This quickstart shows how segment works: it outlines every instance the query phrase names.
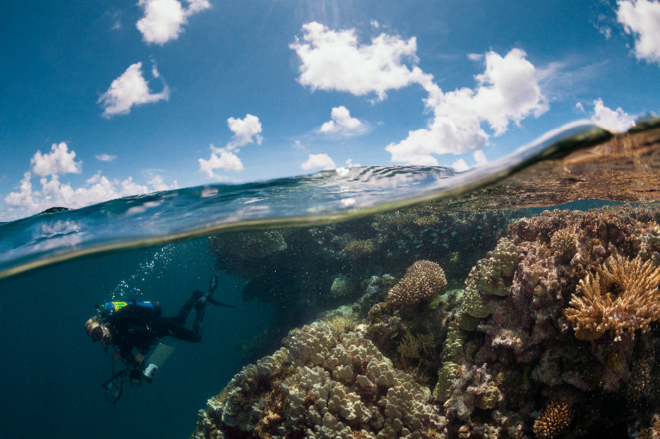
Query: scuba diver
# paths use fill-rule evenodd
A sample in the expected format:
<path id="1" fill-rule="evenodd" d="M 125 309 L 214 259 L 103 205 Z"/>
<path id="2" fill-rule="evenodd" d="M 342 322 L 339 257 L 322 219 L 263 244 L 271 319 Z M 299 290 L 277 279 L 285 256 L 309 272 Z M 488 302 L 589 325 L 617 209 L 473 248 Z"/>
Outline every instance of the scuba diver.
<path id="1" fill-rule="evenodd" d="M 104 384 L 107 390 L 109 385 L 117 379 L 129 375 L 131 384 L 140 386 L 143 375 L 150 383 L 157 368 L 154 364 L 144 367 L 144 357 L 163 337 L 171 336 L 177 339 L 196 343 L 201 341 L 204 315 L 206 304 L 211 303 L 215 305 L 235 308 L 237 307 L 219 302 L 211 297 L 217 287 L 219 274 L 217 273 L 211 278 L 207 294 L 196 289 L 190 298 L 181 308 L 176 317 L 162 317 L 162 310 L 159 302 L 138 302 L 134 300 L 123 302 L 109 302 L 104 305 L 97 305 L 97 315 L 89 319 L 85 324 L 85 330 L 94 342 L 101 342 L 108 356 L 108 347 L 112 346 L 116 349 L 111 359 L 124 362 L 127 366 L 125 370 L 115 374 L 113 364 L 113 377 Z M 196 309 L 196 316 L 191 330 L 184 326 L 191 308 Z M 121 394 L 121 384 L 119 384 L 119 394 Z M 113 395 L 117 398 L 111 402 L 118 400 L 118 395 Z"/>

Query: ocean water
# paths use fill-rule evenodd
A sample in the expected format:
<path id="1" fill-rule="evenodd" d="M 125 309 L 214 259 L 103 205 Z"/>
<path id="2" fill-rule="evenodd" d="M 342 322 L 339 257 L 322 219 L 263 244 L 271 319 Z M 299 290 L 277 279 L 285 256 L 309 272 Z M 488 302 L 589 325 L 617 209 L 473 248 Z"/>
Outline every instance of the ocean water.
<path id="1" fill-rule="evenodd" d="M 360 319 L 376 347 L 415 382 L 433 392 L 448 351 L 448 326 L 435 321 L 429 304 L 415 305 L 418 322 L 426 322 L 422 330 L 406 309 L 384 311 L 387 316 L 401 319 L 405 324 L 385 338 L 373 328 L 383 323 L 372 309 L 415 261 L 428 260 L 441 264 L 451 291 L 463 289 L 471 269 L 493 252 L 514 223 L 541 215 L 569 224 L 573 219 L 552 209 L 583 211 L 605 208 L 604 214 L 633 217 L 647 225 L 645 239 L 652 235 L 657 190 L 658 119 L 639 123 L 635 131 L 616 137 L 591 125 L 574 125 L 552 132 L 501 161 L 460 174 L 441 168 L 403 167 L 356 168 L 239 186 L 207 186 L 115 200 L 75 211 L 55 211 L 0 225 L 0 299 L 1 405 L 3 437 L 187 438 L 198 428 L 199 410 L 207 408 L 207 401 L 217 395 L 243 367 L 277 351 L 291 331 L 327 317 L 327 313 L 344 306 L 363 310 Z M 638 359 L 648 350 L 648 372 L 637 397 L 625 399 L 640 367 L 631 363 L 610 364 L 619 351 L 599 354 L 606 364 L 596 373 L 598 361 L 576 367 L 565 364 L 564 373 L 607 374 L 614 388 L 588 387 L 577 379 L 554 380 L 529 371 L 546 361 L 542 356 L 489 358 L 488 378 L 514 372 L 532 384 L 512 384 L 504 379 L 497 381 L 502 397 L 498 407 L 474 408 L 468 419 L 459 417 L 437 395 L 424 402 L 441 420 L 420 437 L 459 437 L 459 429 L 470 425 L 472 437 L 517 437 L 507 425 L 519 421 L 521 437 L 545 437 L 533 427 L 553 397 L 566 402 L 573 414 L 568 427 L 557 431 L 566 437 L 636 437 L 652 425 L 660 388 L 655 352 L 659 324 L 651 323 L 649 335 L 615 343 L 610 332 L 598 341 L 571 341 L 573 349 L 605 349 L 611 343 Z M 128 299 L 159 301 L 166 315 L 174 315 L 195 289 L 205 290 L 214 271 L 221 273 L 215 298 L 238 308 L 207 306 L 202 342 L 188 343 L 168 337 L 162 341 L 176 349 L 151 382 L 134 388 L 125 381 L 123 397 L 115 404 L 107 401 L 102 383 L 112 376 L 112 361 L 97 342 L 92 344 L 82 325 L 95 313 L 95 304 Z M 252 430 L 242 421 L 233 424 L 221 416 L 213 426 L 227 437 L 304 437 L 305 425 L 293 428 L 284 421 L 271 429 Z M 420 353 L 417 368 L 395 348 L 405 333 L 435 336 L 434 353 Z M 477 346 L 465 363 L 478 368 L 478 347 L 487 343 L 482 331 L 462 328 L 466 344 Z M 610 420 L 613 430 L 608 433 L 578 419 L 594 414 L 583 408 L 586 403 Z M 263 411 L 269 407 L 264 400 L 275 384 L 266 381 L 249 396 Z M 460 295 L 441 304 L 445 318 L 461 305 Z M 618 403 L 634 407 L 613 418 L 607 408 Z M 493 414 L 496 409 L 513 420 L 508 424 Z M 512 275 L 502 275 L 506 288 L 513 288 Z M 200 425 L 196 437 L 213 437 Z M 364 422 L 365 428 L 376 434 L 379 428 Z M 632 258 L 639 245 L 624 251 Z M 647 214 L 629 213 L 636 209 L 649 209 Z M 557 341 L 573 333 L 570 327 Z"/>

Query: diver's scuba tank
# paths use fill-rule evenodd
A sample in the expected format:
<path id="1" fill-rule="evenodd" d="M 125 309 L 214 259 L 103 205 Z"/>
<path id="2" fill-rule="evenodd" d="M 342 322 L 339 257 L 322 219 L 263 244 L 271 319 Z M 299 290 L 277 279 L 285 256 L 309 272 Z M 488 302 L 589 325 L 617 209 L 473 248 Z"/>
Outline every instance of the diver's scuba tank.
<path id="1" fill-rule="evenodd" d="M 153 382 L 153 378 L 158 369 L 158 367 L 154 364 L 149 364 L 143 373 L 145 381 L 149 383 Z"/>
<path id="2" fill-rule="evenodd" d="M 125 302 L 119 301 L 112 301 L 102 305 L 97 305 L 97 314 L 100 319 L 104 321 L 118 314 L 127 316 L 129 315 L 141 318 L 148 321 L 162 315 L 162 310 L 160 304 L 157 302 L 143 301 L 145 302 L 138 302 L 134 300 L 130 300 Z"/>

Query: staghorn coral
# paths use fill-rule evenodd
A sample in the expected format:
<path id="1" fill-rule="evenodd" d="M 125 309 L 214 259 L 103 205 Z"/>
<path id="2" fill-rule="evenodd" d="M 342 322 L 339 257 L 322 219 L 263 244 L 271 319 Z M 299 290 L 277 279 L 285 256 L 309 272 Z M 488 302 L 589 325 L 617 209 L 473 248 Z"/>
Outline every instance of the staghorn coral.
<path id="1" fill-rule="evenodd" d="M 402 356 L 411 359 L 418 358 L 421 352 L 428 353 L 434 348 L 434 338 L 433 334 L 423 335 L 425 334 L 413 335 L 409 332 L 407 332 L 400 343 L 397 349 Z"/>
<path id="2" fill-rule="evenodd" d="M 534 424 L 533 430 L 537 438 L 544 439 L 551 439 L 557 436 L 569 426 L 572 420 L 573 412 L 569 404 L 552 398 L 543 410 L 537 419 Z"/>
<path id="3" fill-rule="evenodd" d="M 586 279 L 581 280 L 579 286 L 582 296 L 572 295 L 570 306 L 565 312 L 566 317 L 572 322 L 576 337 L 583 340 L 595 340 L 609 330 L 613 330 L 615 334 L 614 341 L 620 341 L 623 333 L 628 332 L 634 339 L 634 331 L 638 329 L 643 333 L 650 331 L 649 323 L 660 319 L 660 292 L 657 287 L 660 282 L 660 267 L 654 267 L 651 260 L 643 262 L 639 256 L 632 260 L 620 256 L 609 258 L 603 267 L 599 267 L 595 275 L 588 274 Z"/>
<path id="4" fill-rule="evenodd" d="M 351 314 L 341 314 L 337 313 L 330 318 L 325 322 L 336 334 L 340 334 L 351 331 L 358 325 L 358 321 L 355 315 Z"/>
<path id="5" fill-rule="evenodd" d="M 438 264 L 430 261 L 418 261 L 409 267 L 403 279 L 388 292 L 387 301 L 398 307 L 405 305 L 410 305 L 433 299 L 446 289 L 447 283 L 443 270 Z"/>

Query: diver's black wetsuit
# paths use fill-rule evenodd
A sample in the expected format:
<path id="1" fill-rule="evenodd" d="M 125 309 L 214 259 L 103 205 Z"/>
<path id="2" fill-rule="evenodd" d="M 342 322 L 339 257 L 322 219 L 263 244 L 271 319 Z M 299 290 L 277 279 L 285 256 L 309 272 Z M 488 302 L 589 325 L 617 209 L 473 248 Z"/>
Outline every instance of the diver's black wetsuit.
<path id="1" fill-rule="evenodd" d="M 129 304 L 118 312 L 107 319 L 107 324 L 113 338 L 112 344 L 119 348 L 120 355 L 126 362 L 134 366 L 140 366 L 134 359 L 133 349 L 138 350 L 141 354 L 146 355 L 153 345 L 161 338 L 169 336 L 182 340 L 192 342 L 199 342 L 202 337 L 202 326 L 204 314 L 204 306 L 196 306 L 196 317 L 194 321 L 192 330 L 185 327 L 186 320 L 191 309 L 204 294 L 196 289 L 191 297 L 181 308 L 176 317 L 160 317 L 160 306 L 156 303 L 157 308 L 156 317 L 146 318 L 140 314 L 135 305 Z"/>

